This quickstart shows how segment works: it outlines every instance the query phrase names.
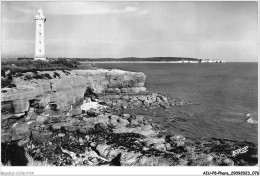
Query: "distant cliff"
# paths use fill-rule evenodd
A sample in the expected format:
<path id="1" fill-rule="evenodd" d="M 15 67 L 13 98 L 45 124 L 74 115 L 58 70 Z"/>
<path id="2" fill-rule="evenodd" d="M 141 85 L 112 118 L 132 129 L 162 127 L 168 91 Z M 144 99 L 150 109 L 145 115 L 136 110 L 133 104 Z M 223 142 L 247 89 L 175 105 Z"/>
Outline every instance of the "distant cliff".
<path id="1" fill-rule="evenodd" d="M 79 61 L 84 61 L 101 62 L 118 61 L 123 62 L 121 61 L 130 62 L 163 62 L 180 61 L 198 61 L 201 59 L 193 58 L 175 57 L 151 57 L 143 58 L 131 57 L 127 57 L 125 58 L 74 58 Z"/>
<path id="2" fill-rule="evenodd" d="M 132 57 L 128 57 L 126 58 L 73 58 L 77 60 L 77 61 L 86 62 L 86 61 L 93 62 L 156 62 L 162 62 L 179 63 L 224 63 L 225 61 L 218 59 L 201 59 L 197 58 L 181 57 L 150 57 L 142 58 Z"/>

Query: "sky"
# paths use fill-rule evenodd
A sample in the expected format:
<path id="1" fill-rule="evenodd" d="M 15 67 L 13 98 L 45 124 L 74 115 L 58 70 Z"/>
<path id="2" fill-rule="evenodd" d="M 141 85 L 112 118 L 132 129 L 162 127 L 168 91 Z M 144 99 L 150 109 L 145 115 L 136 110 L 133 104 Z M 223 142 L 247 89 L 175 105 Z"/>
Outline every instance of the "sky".
<path id="1" fill-rule="evenodd" d="M 35 25 L 34 14 L 41 7 L 47 20 L 45 24 L 45 39 L 46 57 L 104 58 L 109 57 L 115 58 L 128 57 L 188 57 L 206 59 L 222 59 L 227 61 L 240 62 L 257 62 L 258 55 L 257 2 L 233 2 L 204 2 L 167 2 L 165 1 L 151 2 L 140 1 L 132 2 L 64 2 L 60 1 L 52 2 L 7 2 L 2 2 L 1 11 L 1 57 L 34 57 L 35 43 Z"/>

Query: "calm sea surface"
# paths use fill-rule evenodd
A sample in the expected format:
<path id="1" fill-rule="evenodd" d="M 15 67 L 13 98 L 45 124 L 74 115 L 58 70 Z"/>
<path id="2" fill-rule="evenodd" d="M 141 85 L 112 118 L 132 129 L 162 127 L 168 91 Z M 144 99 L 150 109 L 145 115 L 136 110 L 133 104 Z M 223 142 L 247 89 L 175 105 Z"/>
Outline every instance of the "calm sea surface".
<path id="1" fill-rule="evenodd" d="M 237 140 L 244 140 L 257 143 L 257 124 L 250 124 L 246 122 L 248 118 L 246 114 L 251 113 L 252 118 L 257 120 L 258 116 L 258 67 L 257 63 L 236 63 L 214 64 L 182 64 L 160 63 L 101 63 L 97 66 L 104 68 L 114 68 L 138 72 L 142 72 L 147 75 L 146 82 L 146 87 L 149 91 L 158 92 L 194 102 L 194 105 L 180 106 L 173 109 L 174 113 L 172 117 L 158 117 L 163 122 L 167 118 L 174 118 L 176 121 L 164 125 L 166 129 L 178 134 L 181 134 L 188 137 L 212 137 L 225 138 Z"/>

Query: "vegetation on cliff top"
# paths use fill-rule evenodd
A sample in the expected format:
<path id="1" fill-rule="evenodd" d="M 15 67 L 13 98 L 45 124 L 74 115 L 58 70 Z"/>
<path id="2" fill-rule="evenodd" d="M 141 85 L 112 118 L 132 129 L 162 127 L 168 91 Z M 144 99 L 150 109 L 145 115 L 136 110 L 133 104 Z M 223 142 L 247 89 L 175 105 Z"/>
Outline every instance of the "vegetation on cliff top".
<path id="1" fill-rule="evenodd" d="M 11 61 L 2 61 L 1 64 L 1 88 L 6 87 L 14 87 L 16 86 L 12 84 L 12 80 L 13 76 L 22 76 L 22 73 L 31 72 L 37 73 L 37 71 L 50 71 L 61 70 L 66 71 L 64 70 L 81 69 L 96 69 L 96 67 L 93 63 L 81 64 L 76 60 L 74 59 L 59 58 L 55 59 L 50 58 L 48 61 L 36 60 L 27 59 Z M 48 78 L 46 75 L 43 77 L 36 75 L 35 79 Z"/>
<path id="2" fill-rule="evenodd" d="M 2 61 L 2 67 L 1 69 L 6 71 L 6 70 L 22 72 L 27 72 L 31 70 L 43 71 L 52 70 L 71 69 L 91 69 L 95 68 L 95 65 L 91 64 L 81 64 L 75 59 L 60 58 L 54 59 L 55 58 L 51 58 L 47 60 L 49 61 L 48 62 L 40 60 L 33 60 L 27 59 L 11 61 Z"/>

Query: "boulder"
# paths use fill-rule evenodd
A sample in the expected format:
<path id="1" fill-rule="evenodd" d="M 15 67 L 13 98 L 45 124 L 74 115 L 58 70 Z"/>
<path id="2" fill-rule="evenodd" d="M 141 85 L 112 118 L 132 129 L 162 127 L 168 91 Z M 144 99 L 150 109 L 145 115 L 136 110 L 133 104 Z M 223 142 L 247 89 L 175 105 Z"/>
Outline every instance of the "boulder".
<path id="1" fill-rule="evenodd" d="M 157 94 L 153 93 L 152 94 L 150 97 L 150 98 L 152 102 L 156 102 L 157 98 Z"/>
<path id="2" fill-rule="evenodd" d="M 98 151 L 100 156 L 105 157 L 106 157 L 111 149 L 112 148 L 108 145 L 104 144 L 100 144 L 96 146 L 96 150 Z"/>
<path id="3" fill-rule="evenodd" d="M 150 100 L 146 100 L 143 102 L 144 106 L 149 107 L 151 105 L 152 101 Z"/>
<path id="4" fill-rule="evenodd" d="M 165 146 L 167 151 L 169 151 L 173 149 L 173 148 L 170 143 L 166 143 Z"/>
<path id="5" fill-rule="evenodd" d="M 136 115 L 135 118 L 139 123 L 143 122 L 144 118 L 144 116 L 142 115 Z"/>
<path id="6" fill-rule="evenodd" d="M 140 166 L 169 166 L 170 164 L 170 162 L 168 160 L 161 156 L 156 156 L 158 157 L 152 156 L 151 157 L 145 156 L 141 156 L 138 161 L 135 165 Z"/>
<path id="7" fill-rule="evenodd" d="M 12 102 L 14 108 L 14 112 L 17 113 L 27 112 L 29 109 L 29 101 L 17 100 Z"/>
<path id="8" fill-rule="evenodd" d="M 62 126 L 61 123 L 55 123 L 51 125 L 51 130 L 53 131 L 60 130 Z"/>
<path id="9" fill-rule="evenodd" d="M 87 115 L 89 115 L 91 117 L 95 117 L 96 116 L 96 112 L 93 110 L 89 110 L 87 111 Z"/>
<path id="10" fill-rule="evenodd" d="M 129 125 L 129 121 L 125 119 L 120 118 L 118 121 L 118 125 L 121 126 L 125 126 Z"/>
<path id="11" fill-rule="evenodd" d="M 145 126 L 131 127 L 126 127 L 122 126 L 114 129 L 114 133 L 135 133 L 148 137 L 152 137 L 158 135 L 158 132 L 154 130 L 153 129 L 151 125 L 143 125 Z"/>
<path id="12" fill-rule="evenodd" d="M 142 96 L 138 97 L 139 100 L 143 101 L 147 100 L 147 96 Z"/>
<path id="13" fill-rule="evenodd" d="M 98 123 L 108 124 L 109 122 L 109 120 L 108 115 L 100 114 L 102 115 L 100 115 L 95 118 L 95 122 Z"/>
<path id="14" fill-rule="evenodd" d="M 14 112 L 14 108 L 12 102 L 2 102 L 1 105 L 1 112 L 2 116 L 4 114 L 11 114 L 9 113 L 13 114 Z"/>
<path id="15" fill-rule="evenodd" d="M 165 138 L 155 138 L 151 137 L 153 138 L 146 138 L 144 141 L 147 146 L 149 146 L 153 144 L 153 145 L 157 144 L 155 145 L 160 144 L 165 144 L 166 143 Z"/>
<path id="16" fill-rule="evenodd" d="M 124 114 L 123 113 L 122 118 L 126 119 L 130 118 L 130 114 Z"/>
<path id="17" fill-rule="evenodd" d="M 168 102 L 168 101 L 167 97 L 163 96 L 161 98 L 163 102 Z"/>
<path id="18" fill-rule="evenodd" d="M 142 103 L 139 101 L 137 101 L 133 103 L 134 106 L 139 107 L 140 107 Z"/>
<path id="19" fill-rule="evenodd" d="M 46 95 L 42 96 L 41 100 L 39 102 L 39 106 L 42 107 L 46 107 L 49 103 L 51 98 L 49 94 L 44 94 Z"/>
<path id="20" fill-rule="evenodd" d="M 114 93 L 114 89 L 113 88 L 109 88 L 105 90 L 107 91 L 105 92 L 110 93 Z"/>
<path id="21" fill-rule="evenodd" d="M 129 100 L 129 96 L 127 95 L 121 97 L 124 101 L 128 101 Z"/>
<path id="22" fill-rule="evenodd" d="M 124 93 L 128 93 L 128 89 L 126 88 L 121 88 L 121 92 Z"/>
<path id="23" fill-rule="evenodd" d="M 132 166 L 136 164 L 138 162 L 139 158 L 141 155 L 140 153 L 130 152 L 124 152 L 121 157 L 120 162 L 122 166 Z"/>
<path id="24" fill-rule="evenodd" d="M 130 119 L 130 125 L 134 127 L 138 126 L 140 124 L 139 120 L 134 119 Z"/>
<path id="25" fill-rule="evenodd" d="M 119 116 L 115 115 L 111 115 L 110 118 L 112 120 L 118 120 L 119 118 Z"/>
<path id="26" fill-rule="evenodd" d="M 155 144 L 153 148 L 157 150 L 164 151 L 166 151 L 166 147 L 165 144 L 161 143 L 156 143 L 158 144 Z"/>
<path id="27" fill-rule="evenodd" d="M 41 116 L 41 115 L 36 118 L 36 123 L 41 124 L 47 124 L 49 121 L 49 116 Z"/>
<path id="28" fill-rule="evenodd" d="M 217 163 L 222 166 L 234 166 L 234 161 L 229 158 L 222 158 L 221 156 L 221 158 L 217 160 Z"/>
<path id="29" fill-rule="evenodd" d="M 173 145 L 177 145 L 179 147 L 180 146 L 184 146 L 185 142 L 185 137 L 184 137 L 181 135 L 176 135 L 172 136 L 168 139 L 170 139 L 170 143 Z"/>
<path id="30" fill-rule="evenodd" d="M 27 114 L 30 118 L 31 120 L 31 118 L 36 119 L 37 115 L 38 114 L 34 111 L 36 111 L 35 108 L 30 107 L 28 113 Z"/>
<path id="31" fill-rule="evenodd" d="M 112 88 L 119 87 L 143 87 L 145 82 L 146 77 L 143 73 L 139 72 L 131 72 L 119 70 L 111 70 L 106 73 L 106 76 L 108 80 L 108 87 Z"/>
<path id="32" fill-rule="evenodd" d="M 253 124 L 257 124 L 258 123 L 257 118 L 255 119 L 254 120 L 251 116 L 247 121 L 247 123 Z"/>
<path id="33" fill-rule="evenodd" d="M 69 115 L 74 116 L 82 114 L 82 111 L 80 107 L 78 106 L 73 108 L 72 108 L 69 114 Z"/>
<path id="34" fill-rule="evenodd" d="M 13 126 L 12 131 L 12 140 L 18 140 L 24 138 L 24 137 L 29 135 L 30 131 L 29 126 L 27 123 L 18 123 L 18 124 Z"/>
<path id="35" fill-rule="evenodd" d="M 118 121 L 114 119 L 112 119 L 108 122 L 113 126 L 117 126 L 118 125 Z"/>
<path id="36" fill-rule="evenodd" d="M 128 92 L 131 93 L 136 93 L 145 92 L 146 90 L 146 88 L 144 87 L 130 87 L 129 89 L 128 87 Z"/>
<path id="37" fill-rule="evenodd" d="M 5 133 L 1 132 L 1 143 L 6 143 L 11 141 L 12 137 L 11 133 L 7 132 L 3 132 Z"/>
<path id="38" fill-rule="evenodd" d="M 114 88 L 114 93 L 121 93 L 121 90 L 118 88 Z"/>

